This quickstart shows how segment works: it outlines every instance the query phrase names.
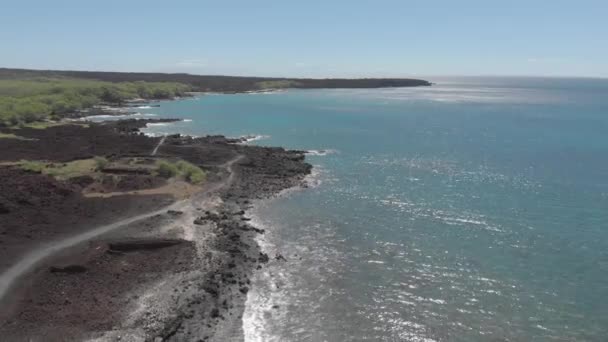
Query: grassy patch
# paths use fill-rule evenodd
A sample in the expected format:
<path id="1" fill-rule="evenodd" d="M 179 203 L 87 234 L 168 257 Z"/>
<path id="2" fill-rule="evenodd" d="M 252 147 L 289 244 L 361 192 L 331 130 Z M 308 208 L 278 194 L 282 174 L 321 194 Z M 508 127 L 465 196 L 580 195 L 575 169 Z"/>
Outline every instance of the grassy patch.
<path id="1" fill-rule="evenodd" d="M 42 162 L 34 161 L 22 161 L 17 165 L 24 170 L 32 172 L 41 173 L 42 173 L 46 166 L 46 163 Z"/>
<path id="2" fill-rule="evenodd" d="M 179 171 L 177 167 L 173 164 L 167 161 L 162 160 L 158 162 L 158 166 L 157 171 L 158 175 L 164 178 L 170 178 L 175 177 L 178 175 Z"/>
<path id="3" fill-rule="evenodd" d="M 193 184 L 199 184 L 203 182 L 206 178 L 206 173 L 201 169 L 195 165 L 184 161 L 179 161 L 176 165 L 183 177 L 189 182 Z"/>
<path id="4" fill-rule="evenodd" d="M 6 133 L 0 132 L 0 139 L 10 139 L 27 140 L 33 140 L 31 139 L 16 135 L 12 133 Z"/>
<path id="5" fill-rule="evenodd" d="M 174 163 L 164 160 L 162 160 L 157 163 L 157 174 L 160 176 L 165 178 L 180 177 L 193 184 L 199 184 L 205 181 L 206 177 L 206 172 L 197 166 L 188 162 L 181 160 Z"/>
<path id="6" fill-rule="evenodd" d="M 94 157 L 95 167 L 96 170 L 99 171 L 105 168 L 109 163 L 109 162 L 105 157 L 101 157 L 97 156 L 98 157 Z"/>
<path id="7" fill-rule="evenodd" d="M 13 129 L 29 128 L 34 129 L 46 129 L 52 127 L 67 125 L 78 125 L 84 127 L 84 128 L 89 127 L 89 124 L 83 123 L 64 121 L 36 121 L 38 122 L 23 123 L 10 127 Z"/>
<path id="8" fill-rule="evenodd" d="M 77 160 L 66 163 L 55 163 L 39 161 L 29 161 L 25 160 L 18 163 L 16 165 L 21 168 L 28 171 L 50 175 L 58 179 L 62 180 L 85 175 L 93 174 L 97 169 L 97 161 L 94 157 L 90 159 Z"/>

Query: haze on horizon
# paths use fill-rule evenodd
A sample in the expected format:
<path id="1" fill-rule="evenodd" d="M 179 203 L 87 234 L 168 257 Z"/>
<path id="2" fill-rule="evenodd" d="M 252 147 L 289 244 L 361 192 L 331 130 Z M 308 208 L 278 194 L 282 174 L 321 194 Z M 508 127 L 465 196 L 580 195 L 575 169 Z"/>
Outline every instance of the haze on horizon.
<path id="1" fill-rule="evenodd" d="M 4 51 L 0 56 L 0 67 L 43 69 L 151 72 L 183 72 L 198 74 L 293 77 L 416 77 L 438 75 L 559 76 L 608 77 L 608 25 L 605 20 L 608 2 L 595 0 L 571 1 L 557 0 L 490 2 L 479 0 L 453 1 L 355 1 L 338 0 L 330 2 L 316 0 L 298 3 L 279 1 L 130 1 L 111 0 L 98 3 L 69 0 L 47 1 L 23 0 L 4 4 L 0 18 L 0 37 Z"/>

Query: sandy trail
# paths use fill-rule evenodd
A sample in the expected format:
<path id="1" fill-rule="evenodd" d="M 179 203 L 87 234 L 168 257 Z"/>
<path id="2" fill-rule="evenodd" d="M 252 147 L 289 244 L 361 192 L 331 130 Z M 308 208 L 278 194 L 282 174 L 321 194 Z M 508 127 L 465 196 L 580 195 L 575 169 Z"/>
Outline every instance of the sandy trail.
<path id="1" fill-rule="evenodd" d="M 157 145 L 154 149 L 151 154 L 151 156 L 155 156 L 156 155 L 158 150 L 162 145 L 164 142 L 167 136 L 168 135 L 163 135 L 163 136 Z"/>
<path id="2" fill-rule="evenodd" d="M 150 217 L 164 213 L 168 210 L 178 210 L 188 204 L 191 199 L 179 201 L 160 209 L 121 220 L 110 224 L 99 226 L 80 234 L 64 239 L 53 242 L 29 253 L 21 258 L 19 262 L 14 265 L 0 275 L 0 301 L 5 296 L 17 280 L 46 258 L 60 251 L 96 237 L 100 235 Z M 244 156 L 240 155 L 225 163 L 219 166 L 227 171 L 229 175 L 225 180 L 212 184 L 194 197 L 199 200 L 230 185 L 234 180 L 235 174 L 232 168 L 233 165 L 241 160 Z"/>

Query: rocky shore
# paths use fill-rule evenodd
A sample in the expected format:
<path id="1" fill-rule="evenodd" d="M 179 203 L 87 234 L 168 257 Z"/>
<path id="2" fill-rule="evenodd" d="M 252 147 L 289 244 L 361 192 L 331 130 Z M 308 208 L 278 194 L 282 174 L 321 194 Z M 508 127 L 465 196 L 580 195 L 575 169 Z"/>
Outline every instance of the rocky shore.
<path id="1" fill-rule="evenodd" d="M 259 250 L 254 237 L 265 232 L 250 225 L 245 214 L 253 199 L 272 196 L 284 189 L 300 185 L 311 169 L 302 151 L 242 145 L 240 141 L 219 136 L 197 138 L 175 135 L 164 139 L 145 136 L 138 129 L 152 120 L 129 120 L 85 125 L 63 125 L 40 129 L 19 129 L 13 133 L 26 139 L 0 139 L 0 175 L 4 181 L 0 183 L 0 281 L 8 285 L 0 303 L 0 336 L 6 341 L 64 341 L 68 340 L 127 341 L 211 341 L 242 340 L 242 316 L 251 274 L 270 259 Z M 79 177 L 63 180 L 15 167 L 19 160 L 44 160 L 62 163 L 94 157 L 104 156 L 113 160 L 132 158 L 145 161 L 152 158 L 178 158 L 202 167 L 207 173 L 207 181 L 185 199 L 172 192 L 157 191 L 158 187 L 169 188 L 175 183 L 165 184 L 150 174 L 120 175 L 121 181 L 103 191 L 113 195 L 93 197 L 86 195 L 92 180 Z M 52 246 L 64 246 L 22 270 L 15 270 L 15 265 Z M 80 241 L 75 236 L 91 237 Z M 149 156 L 157 148 L 157 155 Z"/>

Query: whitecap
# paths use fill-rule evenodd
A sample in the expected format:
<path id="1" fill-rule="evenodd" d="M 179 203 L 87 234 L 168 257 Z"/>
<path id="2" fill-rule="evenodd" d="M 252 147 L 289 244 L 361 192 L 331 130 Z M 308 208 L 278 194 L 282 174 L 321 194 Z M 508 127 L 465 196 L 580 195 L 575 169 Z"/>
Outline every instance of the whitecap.
<path id="1" fill-rule="evenodd" d="M 306 151 L 307 156 L 308 155 L 315 156 L 326 156 L 326 155 L 338 153 L 338 151 L 333 149 L 326 149 L 314 150 L 315 149 Z"/>
<path id="2" fill-rule="evenodd" d="M 268 139 L 271 137 L 268 135 L 245 135 L 238 138 L 242 140 L 242 143 L 247 143 L 255 141 L 264 140 Z"/>
<path id="3" fill-rule="evenodd" d="M 157 114 L 153 114 L 141 113 L 137 112 L 139 113 L 135 113 L 116 115 L 104 114 L 87 116 L 77 119 L 79 121 L 91 121 L 98 122 L 118 120 L 125 119 L 140 119 L 143 117 L 153 116 L 157 116 Z"/>

